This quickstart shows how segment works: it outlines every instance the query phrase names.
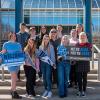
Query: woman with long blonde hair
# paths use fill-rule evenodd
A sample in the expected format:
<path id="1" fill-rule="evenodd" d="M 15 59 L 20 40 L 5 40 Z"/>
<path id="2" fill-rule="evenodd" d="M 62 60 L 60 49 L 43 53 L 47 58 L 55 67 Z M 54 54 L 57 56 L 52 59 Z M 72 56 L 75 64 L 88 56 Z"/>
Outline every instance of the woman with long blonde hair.
<path id="1" fill-rule="evenodd" d="M 46 61 L 41 60 L 41 67 L 43 75 L 43 79 L 44 83 L 45 91 L 42 96 L 44 97 L 48 97 L 48 98 L 52 96 L 51 87 L 52 83 L 51 82 L 51 76 L 52 70 L 52 66 L 45 62 Z M 42 43 L 39 49 L 44 51 L 45 55 L 46 53 L 47 55 L 50 59 L 53 63 L 54 62 L 55 65 L 55 55 L 53 46 L 51 45 L 49 41 L 50 41 L 49 36 L 48 35 L 44 35 L 42 42 Z"/>
<path id="2" fill-rule="evenodd" d="M 67 59 L 67 55 L 68 51 L 67 46 L 69 46 L 69 40 L 67 36 L 68 35 L 64 35 L 61 40 L 61 44 L 58 46 L 57 51 L 58 65 L 57 67 L 58 71 L 57 69 L 58 73 L 57 71 L 58 75 L 58 93 L 60 98 L 63 98 L 67 96 L 67 90 L 69 83 L 68 84 L 69 80 L 70 65 L 70 61 L 71 60 Z"/>

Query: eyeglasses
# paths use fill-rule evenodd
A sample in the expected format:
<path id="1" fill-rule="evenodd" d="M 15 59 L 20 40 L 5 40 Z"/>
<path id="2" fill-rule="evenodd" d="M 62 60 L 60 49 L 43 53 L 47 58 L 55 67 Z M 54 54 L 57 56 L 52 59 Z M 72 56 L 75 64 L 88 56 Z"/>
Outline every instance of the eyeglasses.
<path id="1" fill-rule="evenodd" d="M 51 31 L 51 33 L 58 33 L 55 31 Z"/>

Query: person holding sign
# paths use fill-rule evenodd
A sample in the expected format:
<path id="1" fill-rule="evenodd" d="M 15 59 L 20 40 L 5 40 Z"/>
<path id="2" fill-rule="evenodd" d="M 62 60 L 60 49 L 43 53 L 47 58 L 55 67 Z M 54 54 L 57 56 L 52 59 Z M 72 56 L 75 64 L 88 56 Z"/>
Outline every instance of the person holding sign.
<path id="1" fill-rule="evenodd" d="M 54 47 L 50 44 L 49 40 L 50 42 L 49 36 L 48 35 L 44 35 L 43 38 L 42 43 L 39 48 L 39 50 L 43 51 L 45 55 L 43 58 L 42 56 L 40 60 L 41 60 L 40 64 L 41 62 L 41 67 L 43 75 L 43 79 L 45 90 L 45 91 L 42 96 L 43 97 L 47 97 L 48 98 L 52 97 L 52 93 L 51 88 L 52 84 L 51 80 L 52 70 L 52 66 L 55 67 L 55 56 Z M 46 58 L 49 60 L 44 59 Z M 52 60 L 52 64 L 51 62 Z"/>
<path id="2" fill-rule="evenodd" d="M 70 60 L 68 58 L 69 52 L 67 48 L 68 45 L 69 47 L 69 40 L 67 36 L 68 35 L 64 35 L 61 40 L 61 44 L 58 46 L 57 51 L 58 67 L 57 65 L 58 75 L 58 89 L 59 97 L 62 98 L 66 97 L 67 95 L 67 88 L 69 84 L 69 80 L 70 66 Z"/>
<path id="3" fill-rule="evenodd" d="M 7 53 L 11 53 L 20 52 L 22 51 L 21 45 L 17 42 L 16 41 L 16 37 L 15 33 L 11 32 L 10 32 L 8 36 L 9 40 L 9 41 L 4 43 L 3 46 L 1 53 L 3 54 Z M 17 77 L 17 73 L 19 70 L 19 66 L 15 66 L 17 65 L 13 66 L 8 66 L 8 71 L 10 72 L 11 76 L 11 92 L 12 98 L 19 99 L 23 98 L 17 94 L 19 93 L 16 92 L 16 85 Z"/>
<path id="4" fill-rule="evenodd" d="M 80 60 L 81 61 L 77 61 L 77 65 L 76 69 L 77 73 L 77 77 L 79 92 L 76 94 L 79 96 L 86 96 L 86 92 L 87 80 L 87 74 L 90 70 L 90 61 Z M 88 43 L 88 41 L 87 36 L 85 32 L 81 32 L 79 35 L 79 44 L 78 42 L 77 47 L 86 47 L 90 49 L 92 48 L 90 47 L 92 47 L 90 43 Z"/>

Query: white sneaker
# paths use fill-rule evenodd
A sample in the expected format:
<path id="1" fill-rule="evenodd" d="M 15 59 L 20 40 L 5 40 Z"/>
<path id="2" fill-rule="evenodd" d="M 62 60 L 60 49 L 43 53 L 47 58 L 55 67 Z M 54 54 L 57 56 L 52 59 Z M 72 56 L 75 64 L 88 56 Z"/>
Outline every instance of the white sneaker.
<path id="1" fill-rule="evenodd" d="M 37 81 L 35 82 L 40 82 L 40 78 L 39 78 L 35 80 Z"/>
<path id="2" fill-rule="evenodd" d="M 47 90 L 43 93 L 42 97 L 46 97 L 48 95 L 48 91 Z"/>
<path id="3" fill-rule="evenodd" d="M 26 97 L 30 96 L 26 93 L 25 96 Z"/>
<path id="4" fill-rule="evenodd" d="M 52 97 L 52 93 L 53 92 L 49 91 L 47 96 L 45 97 L 50 98 Z"/>
<path id="5" fill-rule="evenodd" d="M 43 82 L 43 78 L 41 76 L 40 81 Z"/>

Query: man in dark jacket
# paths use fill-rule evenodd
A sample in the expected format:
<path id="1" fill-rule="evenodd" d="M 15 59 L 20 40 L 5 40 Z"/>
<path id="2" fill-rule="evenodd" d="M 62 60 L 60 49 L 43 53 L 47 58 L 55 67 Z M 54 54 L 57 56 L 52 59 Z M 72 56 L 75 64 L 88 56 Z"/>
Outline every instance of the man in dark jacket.
<path id="1" fill-rule="evenodd" d="M 27 42 L 27 40 L 28 40 L 30 36 L 29 33 L 28 34 L 25 30 L 26 28 L 26 24 L 24 23 L 20 23 L 20 31 L 16 34 L 17 38 L 17 42 L 19 42 L 21 44 L 22 48 L 23 51 L 25 46 L 26 46 Z M 18 76 L 19 81 L 20 79 L 20 71 L 19 69 Z"/>

